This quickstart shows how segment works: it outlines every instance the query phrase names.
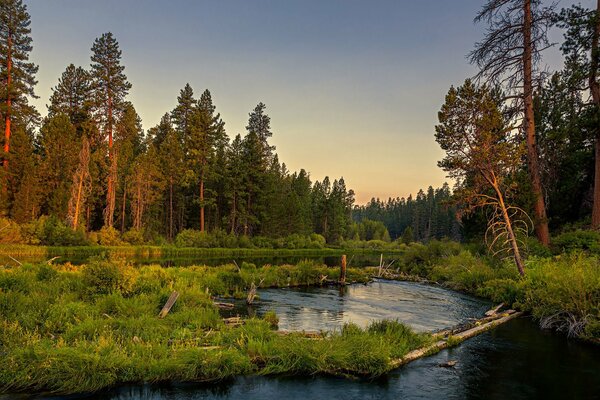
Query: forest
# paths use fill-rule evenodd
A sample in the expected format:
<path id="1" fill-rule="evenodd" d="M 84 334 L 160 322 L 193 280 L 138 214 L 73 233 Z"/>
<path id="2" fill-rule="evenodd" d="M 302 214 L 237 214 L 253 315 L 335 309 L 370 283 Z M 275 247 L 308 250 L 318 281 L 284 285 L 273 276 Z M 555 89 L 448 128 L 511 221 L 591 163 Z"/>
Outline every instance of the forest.
<path id="1" fill-rule="evenodd" d="M 90 45 L 89 65 L 68 64 L 54 83 L 45 110 L 35 109 L 38 66 L 30 60 L 33 48 L 31 18 L 24 0 L 0 0 L 0 116 L 4 124 L 0 155 L 0 398 L 6 396 L 40 394 L 144 398 L 227 397 L 253 390 L 257 398 L 325 397 L 334 394 L 379 397 L 474 398 L 597 398 L 600 331 L 600 0 L 594 8 L 535 0 L 486 0 L 473 19 L 483 34 L 465 57 L 477 72 L 439 94 L 437 121 L 427 135 L 442 151 L 437 164 L 449 182 L 408 195 L 356 204 L 355 193 L 342 177 L 312 181 L 308 168 L 290 172 L 271 141 L 275 134 L 267 105 L 260 101 L 249 111 L 244 134 L 229 131 L 210 90 L 183 83 L 157 125 L 146 130 L 131 98 L 131 88 L 118 39 L 110 31 L 99 35 Z M 561 66 L 548 67 L 546 55 L 551 49 L 561 56 Z M 447 350 L 479 334 L 459 351 Z M 399 193 L 404 182 L 388 182 Z M 427 363 L 408 363 L 427 356 Z"/>
<path id="2" fill-rule="evenodd" d="M 157 126 L 144 131 L 134 105 L 127 98 L 131 89 L 117 39 L 109 31 L 92 42 L 89 66 L 67 65 L 52 90 L 44 119 L 28 100 L 35 96 L 37 66 L 28 60 L 33 47 L 29 15 L 22 1 L 8 2 L 2 12 L 5 23 L 2 35 L 0 110 L 4 124 L 0 201 L 4 232 L 0 232 L 0 242 L 65 245 L 95 243 L 172 243 L 180 232 L 185 232 L 181 242 L 194 243 L 213 233 L 232 242 L 241 237 L 278 238 L 316 234 L 335 246 L 344 240 L 427 241 L 434 239 L 471 240 L 483 237 L 487 226 L 485 209 L 473 205 L 473 192 L 491 190 L 478 187 L 473 169 L 457 175 L 455 166 L 446 168 L 455 185 L 419 191 L 414 198 L 372 199 L 367 205 L 354 205 L 354 193 L 341 178 L 313 182 L 306 169 L 290 172 L 269 141 L 273 134 L 266 105 L 260 102 L 249 114 L 245 134 L 229 135 L 208 88 L 198 95 L 188 83 L 183 86 L 172 110 L 167 110 Z M 513 143 L 512 160 L 503 160 L 505 199 L 534 220 L 536 234 L 543 245 L 549 245 L 549 233 L 600 226 L 600 185 L 598 177 L 598 87 L 597 31 L 594 11 L 575 6 L 559 11 L 533 1 L 536 38 L 530 42 L 531 69 L 527 74 L 514 63 L 523 55 L 489 34 L 470 55 L 472 62 L 482 68 L 477 81 L 487 82 L 480 90 L 492 92 L 506 132 L 501 140 Z M 541 50 L 551 45 L 546 38 L 549 29 L 562 29 L 565 38 L 559 45 L 564 57 L 564 69 L 550 72 L 542 68 Z M 477 17 L 514 42 L 520 36 L 494 15 L 501 5 L 493 2 Z M 533 126 L 520 130 L 523 121 Z M 449 96 L 461 91 L 452 87 Z M 516 12 L 508 9 L 505 19 Z"/>

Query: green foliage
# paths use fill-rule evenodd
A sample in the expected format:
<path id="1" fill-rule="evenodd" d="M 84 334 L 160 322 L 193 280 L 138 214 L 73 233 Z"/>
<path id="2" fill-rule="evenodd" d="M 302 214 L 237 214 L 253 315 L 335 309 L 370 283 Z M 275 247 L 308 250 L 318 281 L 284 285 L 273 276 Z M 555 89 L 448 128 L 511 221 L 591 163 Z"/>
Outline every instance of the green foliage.
<path id="1" fill-rule="evenodd" d="M 123 262 L 116 262 L 105 260 L 98 260 L 90 263 L 83 268 L 82 273 L 82 278 L 87 287 L 89 292 L 93 294 L 107 294 L 117 292 L 124 294 L 128 294 L 132 291 L 137 276 L 137 272 L 135 268 Z"/>
<path id="2" fill-rule="evenodd" d="M 600 254 L 600 232 L 588 230 L 577 230 L 575 231 L 563 233 L 553 238 L 552 245 L 558 252 L 567 252 L 581 250 L 587 251 L 593 254 Z"/>
<path id="3" fill-rule="evenodd" d="M 14 244 L 23 243 L 24 239 L 21 231 L 21 227 L 15 222 L 11 220 L 6 218 L 0 217 L 0 243 L 7 244 Z"/>
<path id="4" fill-rule="evenodd" d="M 38 219 L 24 226 L 23 229 L 26 233 L 27 241 L 32 244 L 39 244 L 51 246 L 83 246 L 89 244 L 87 238 L 82 230 L 74 230 L 66 225 L 55 216 L 49 217 L 43 216 Z"/>
<path id="5" fill-rule="evenodd" d="M 113 227 L 103 226 L 97 233 L 96 231 L 94 235 L 90 234 L 90 239 L 94 242 L 103 246 L 121 246 L 125 244 L 121 239 L 119 231 Z"/>
<path id="6" fill-rule="evenodd" d="M 398 256 L 397 266 L 402 272 L 419 276 L 453 289 L 463 291 L 509 305 L 526 311 L 530 311 L 543 327 L 554 328 L 571 336 L 589 338 L 598 338 L 600 322 L 600 260 L 594 255 L 575 250 L 579 246 L 584 247 L 594 240 L 586 240 L 594 235 L 576 233 L 568 236 L 564 243 L 572 244 L 572 252 L 552 257 L 539 257 L 531 256 L 526 263 L 525 277 L 521 278 L 509 261 L 500 262 L 477 255 L 455 243 L 447 242 L 432 242 L 427 245 L 413 244 Z"/>
<path id="7" fill-rule="evenodd" d="M 144 232 L 142 229 L 131 229 L 122 234 L 122 240 L 127 243 L 133 245 L 141 245 L 145 243 Z"/>
<path id="8" fill-rule="evenodd" d="M 274 312 L 269 312 L 261 319 L 250 319 L 238 327 L 226 327 L 210 295 L 227 295 L 239 289 L 244 290 L 254 281 L 271 285 L 278 281 L 307 284 L 317 283 L 320 275 L 332 272 L 328 267 L 307 263 L 291 266 L 257 268 L 244 262 L 239 272 L 236 266 L 172 268 L 145 266 L 138 269 L 121 262 L 97 260 L 85 266 L 59 265 L 28 265 L 13 269 L 0 269 L 0 363 L 0 390 L 5 392 L 26 391 L 49 391 L 58 394 L 89 392 L 128 382 L 185 381 L 212 381 L 244 374 L 304 373 L 353 374 L 374 377 L 389 371 L 391 360 L 431 341 L 429 335 L 417 334 L 398 322 L 380 322 L 363 330 L 352 324 L 319 340 L 308 339 L 298 333 L 282 336 L 273 331 L 278 319 Z M 166 318 L 160 319 L 156 315 L 173 290 L 181 294 Z M 349 276 L 366 278 L 366 272 L 349 269 Z"/>

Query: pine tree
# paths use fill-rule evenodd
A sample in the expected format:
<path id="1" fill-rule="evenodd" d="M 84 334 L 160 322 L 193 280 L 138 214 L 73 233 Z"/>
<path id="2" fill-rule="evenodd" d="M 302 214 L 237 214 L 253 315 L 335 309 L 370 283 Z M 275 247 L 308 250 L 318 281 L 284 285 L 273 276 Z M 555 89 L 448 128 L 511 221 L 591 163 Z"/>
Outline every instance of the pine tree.
<path id="1" fill-rule="evenodd" d="M 171 113 L 171 120 L 180 136 L 181 143 L 187 143 L 191 128 L 191 124 L 190 120 L 195 112 L 197 106 L 197 102 L 194 95 L 192 87 L 187 83 L 184 88 L 180 92 L 180 94 L 177 99 L 178 103 L 174 110 Z"/>
<path id="2" fill-rule="evenodd" d="M 44 202 L 42 213 L 49 215 L 54 215 L 62 219 L 66 219 L 71 190 L 72 178 L 78 163 L 78 155 L 81 145 L 76 129 L 66 114 L 59 113 L 46 118 L 40 132 L 40 145 L 43 162 L 40 169 L 43 184 Z"/>
<path id="3" fill-rule="evenodd" d="M 227 204 L 230 211 L 226 221 L 228 225 L 231 234 L 235 234 L 239 233 L 240 221 L 245 220 L 245 214 L 244 199 L 246 195 L 244 188 L 245 172 L 243 161 L 243 156 L 244 148 L 241 136 L 238 134 L 227 149 L 226 180 L 226 192 Z"/>
<path id="4" fill-rule="evenodd" d="M 89 195 L 91 192 L 92 180 L 89 172 L 90 158 L 90 146 L 87 138 L 83 137 L 79 154 L 77 167 L 72 179 L 71 192 L 68 205 L 67 221 L 72 229 L 77 229 L 82 220 L 83 212 L 85 206 Z"/>
<path id="5" fill-rule="evenodd" d="M 2 196 L 1 200 L 3 204 L 8 204 L 7 195 L 10 175 L 13 174 L 9 170 L 9 154 L 11 150 L 11 137 L 15 124 L 23 125 L 23 129 L 27 129 L 27 122 L 31 117 L 36 115 L 36 111 L 28 104 L 28 97 L 35 98 L 34 87 L 36 83 L 35 76 L 39 67 L 29 61 L 29 55 L 32 49 L 32 39 L 30 35 L 30 17 L 25 6 L 21 0 L 1 0 L 0 5 L 0 113 L 4 118 L 4 137 L 2 162 L 5 176 L 2 180 Z"/>
<path id="6" fill-rule="evenodd" d="M 90 75 L 87 71 L 80 67 L 76 67 L 71 63 L 62 74 L 57 85 L 53 88 L 48 109 L 50 117 L 61 113 L 65 114 L 69 117 L 70 121 L 78 130 L 82 130 L 82 125 L 90 120 L 92 108 L 92 84 Z"/>
<path id="7" fill-rule="evenodd" d="M 566 57 L 565 71 L 569 77 L 570 88 L 590 95 L 591 99 L 590 122 L 595 129 L 594 136 L 595 147 L 594 151 L 595 161 L 593 192 L 592 225 L 593 229 L 600 229 L 600 0 L 598 0 L 595 11 L 584 8 L 580 5 L 575 5 L 561 11 L 559 25 L 566 29 L 565 40 L 561 48 Z"/>
<path id="8" fill-rule="evenodd" d="M 116 189 L 120 202 L 120 206 L 117 213 L 120 220 L 120 229 L 123 233 L 126 227 L 127 203 L 127 186 L 125 182 L 130 173 L 134 159 L 143 152 L 143 131 L 140 118 L 132 104 L 126 101 L 120 118 L 115 127 L 115 153 L 118 160 L 117 177 L 117 183 L 121 182 Z"/>
<path id="9" fill-rule="evenodd" d="M 177 134 L 171 125 L 167 114 L 163 118 L 157 127 L 150 129 L 150 136 L 153 140 L 155 146 L 158 146 L 158 153 L 159 161 L 166 184 L 167 192 L 164 196 L 165 200 L 165 219 L 166 235 L 169 240 L 173 240 L 175 235 L 178 230 L 176 226 L 176 217 L 182 202 L 180 194 L 181 183 L 185 167 L 184 150 Z"/>
<path id="10" fill-rule="evenodd" d="M 476 44 L 475 49 L 470 54 L 470 60 L 482 69 L 478 76 L 488 79 L 491 84 L 505 84 L 507 90 L 511 92 L 509 97 L 518 100 L 513 103 L 516 112 L 522 115 L 522 129 L 527 146 L 527 159 L 532 193 L 534 198 L 535 228 L 538 239 L 545 246 L 549 245 L 550 237 L 543 190 L 541 180 L 540 164 L 536 139 L 536 131 L 533 104 L 533 95 L 535 82 L 539 77 L 536 70 L 543 50 L 549 46 L 546 34 L 554 16 L 553 5 L 543 8 L 540 0 L 488 0 L 475 19 L 476 22 L 484 21 L 490 25 L 483 41 Z"/>
<path id="11" fill-rule="evenodd" d="M 131 87 L 124 73 L 124 68 L 121 64 L 121 51 L 117 42 L 113 35 L 109 32 L 96 39 L 92 47 L 91 68 L 91 73 L 96 116 L 108 141 L 109 167 L 106 195 L 106 207 L 104 211 L 104 224 L 112 228 L 116 201 L 117 169 L 117 160 L 113 147 L 113 131 L 115 123 L 123 110 L 125 99 Z"/>
<path id="12" fill-rule="evenodd" d="M 272 135 L 270 124 L 270 117 L 265 113 L 266 105 L 260 101 L 259 103 L 249 115 L 248 125 L 246 127 L 247 132 L 252 132 L 256 134 L 263 148 L 263 155 L 266 159 L 270 159 L 273 155 L 275 148 L 268 143 L 268 139 L 272 137 Z"/>

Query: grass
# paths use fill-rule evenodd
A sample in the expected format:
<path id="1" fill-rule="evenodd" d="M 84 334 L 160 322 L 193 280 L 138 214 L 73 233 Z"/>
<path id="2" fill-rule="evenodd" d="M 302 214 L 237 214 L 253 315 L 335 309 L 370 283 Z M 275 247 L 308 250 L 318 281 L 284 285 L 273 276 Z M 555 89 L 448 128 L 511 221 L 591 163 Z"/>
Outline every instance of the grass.
<path id="1" fill-rule="evenodd" d="M 294 266 L 267 266 L 261 269 L 245 262 L 240 266 L 165 268 L 158 266 L 133 267 L 125 262 L 96 259 L 81 267 L 68 264 L 53 266 L 42 264 L 0 269 L 0 390 L 4 392 L 29 391 L 46 391 L 63 394 L 94 391 L 122 383 L 178 381 L 212 381 L 243 374 L 321 374 L 378 376 L 390 370 L 390 360 L 432 341 L 428 334 L 417 334 L 398 322 L 385 321 L 375 323 L 364 329 L 349 324 L 319 340 L 304 337 L 300 334 L 280 335 L 273 330 L 278 318 L 271 311 L 262 319 L 250 319 L 238 327 L 226 326 L 210 296 L 234 296 L 244 292 L 253 281 L 262 287 L 308 285 L 319 284 L 323 275 L 337 280 L 339 269 L 304 262 Z M 181 295 L 168 315 L 162 320 L 156 316 L 174 289 Z M 369 278 L 363 270 L 348 268 L 348 280 L 365 281 Z"/>
<path id="2" fill-rule="evenodd" d="M 522 279 L 518 274 L 515 266 L 510 260 L 502 261 L 493 259 L 484 255 L 478 255 L 457 243 L 431 242 L 430 244 L 413 246 L 407 251 L 398 257 L 398 262 L 394 264 L 395 272 L 418 276 L 434 282 L 438 282 L 446 287 L 504 303 L 521 310 L 531 312 L 543 328 L 552 328 L 571 336 L 600 342 L 600 258 L 592 252 L 577 250 L 556 255 L 542 256 L 530 256 L 526 262 L 526 275 Z"/>

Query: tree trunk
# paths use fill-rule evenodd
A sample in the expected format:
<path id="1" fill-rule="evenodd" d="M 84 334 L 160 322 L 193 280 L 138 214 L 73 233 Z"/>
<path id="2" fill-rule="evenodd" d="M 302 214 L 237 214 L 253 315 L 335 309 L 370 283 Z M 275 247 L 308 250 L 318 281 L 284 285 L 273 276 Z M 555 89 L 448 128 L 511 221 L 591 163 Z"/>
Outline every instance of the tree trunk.
<path id="1" fill-rule="evenodd" d="M 173 240 L 173 178 L 171 175 L 169 183 L 169 240 Z"/>
<path id="2" fill-rule="evenodd" d="M 105 225 L 111 227 L 113 226 L 113 221 L 115 205 L 116 168 L 117 170 L 116 161 L 113 149 L 113 142 L 112 119 L 113 115 L 112 98 L 109 94 L 108 99 L 108 105 L 107 128 L 109 152 L 109 159 L 110 169 L 107 181 L 107 185 L 105 217 Z"/>
<path id="3" fill-rule="evenodd" d="M 596 107 L 597 118 L 600 118 L 600 83 L 598 82 L 597 75 L 599 67 L 600 53 L 599 45 L 600 31 L 600 0 L 598 0 L 595 18 L 596 23 L 592 38 L 591 54 L 591 58 L 589 76 L 589 84 L 593 102 Z M 594 189 L 592 218 L 592 227 L 595 229 L 600 229 L 600 123 L 597 123 L 596 128 L 595 155 L 595 166 Z"/>
<path id="4" fill-rule="evenodd" d="M 524 81 L 523 79 L 524 91 L 524 128 L 526 136 L 527 150 L 529 173 L 534 197 L 535 229 L 538 239 L 544 246 L 548 246 L 550 239 L 545 204 L 541 182 L 535 132 L 535 126 L 533 102 L 532 59 L 532 48 L 531 33 L 532 23 L 531 0 L 524 0 L 524 13 L 523 34 L 524 38 L 523 65 Z"/>
<path id="5" fill-rule="evenodd" d="M 10 150 L 11 124 L 11 105 L 12 105 L 10 88 L 12 83 L 12 36 L 9 30 L 8 38 L 7 57 L 7 78 L 6 85 L 7 95 L 5 117 L 5 134 L 4 149 L 3 166 L 5 173 L 5 177 L 2 190 L 5 200 L 8 188 L 8 183 L 9 179 L 8 175 L 9 163 L 8 157 Z"/>
<path id="6" fill-rule="evenodd" d="M 126 198 L 126 186 L 124 183 L 123 192 L 122 202 L 121 213 L 122 213 L 121 218 L 121 233 L 123 233 L 125 229 L 125 218 Z"/>
<path id="7" fill-rule="evenodd" d="M 204 195 L 204 174 L 202 174 L 200 180 L 200 231 L 203 232 L 205 231 L 205 216 Z"/>
<path id="8" fill-rule="evenodd" d="M 81 197 L 83 189 L 83 176 L 80 176 L 78 184 L 78 185 L 75 208 L 73 219 L 73 224 L 72 228 L 77 230 L 78 223 L 81 204 Z"/>
<path id="9" fill-rule="evenodd" d="M 236 221 L 236 216 L 237 208 L 236 210 L 237 204 L 237 198 L 236 193 L 234 190 L 233 197 L 232 211 L 231 224 L 231 234 L 233 234 L 235 233 Z"/>
<path id="10" fill-rule="evenodd" d="M 494 188 L 496 192 L 504 221 L 505 222 L 508 235 L 515 263 L 521 276 L 525 276 L 524 266 L 516 238 L 512 226 L 512 222 L 508 214 L 508 211 L 504 202 L 504 198 L 496 184 Z"/>

